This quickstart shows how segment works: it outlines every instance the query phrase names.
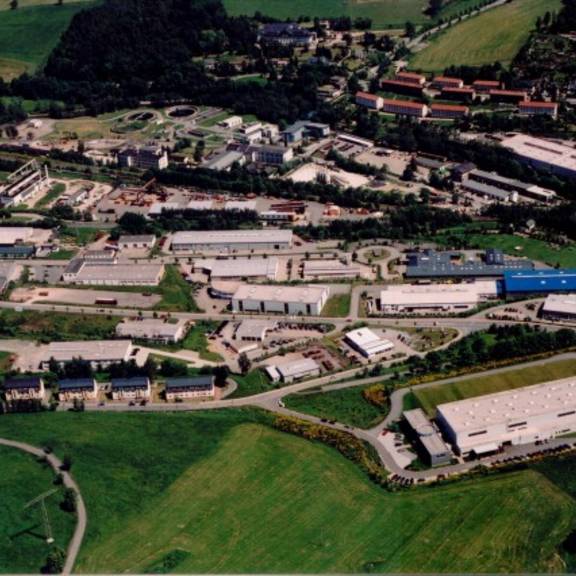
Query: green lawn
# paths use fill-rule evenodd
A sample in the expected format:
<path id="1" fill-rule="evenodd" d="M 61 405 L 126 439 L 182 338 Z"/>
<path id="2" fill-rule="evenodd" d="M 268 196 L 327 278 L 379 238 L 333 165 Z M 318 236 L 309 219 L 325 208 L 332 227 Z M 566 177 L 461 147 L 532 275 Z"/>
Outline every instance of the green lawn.
<path id="1" fill-rule="evenodd" d="M 262 370 L 256 369 L 245 375 L 234 375 L 234 380 L 238 383 L 238 388 L 230 398 L 235 398 L 249 396 L 279 388 L 280 384 L 271 382 L 271 381 Z"/>
<path id="2" fill-rule="evenodd" d="M 191 328 L 183 341 L 177 345 L 176 349 L 182 349 L 194 351 L 199 353 L 200 358 L 212 362 L 223 362 L 223 357 L 219 354 L 211 351 L 207 348 L 209 343 L 206 335 L 216 329 L 218 325 L 218 322 L 204 321 L 198 322 Z"/>
<path id="3" fill-rule="evenodd" d="M 102 231 L 97 228 L 88 226 L 84 227 L 76 226 L 66 226 L 61 233 L 65 240 L 69 240 L 75 244 L 75 245 L 83 247 L 95 241 L 97 236 Z"/>
<path id="4" fill-rule="evenodd" d="M 43 63 L 58 42 L 61 35 L 66 29 L 72 17 L 86 6 L 89 2 L 67 2 L 62 6 L 47 5 L 26 7 L 21 1 L 22 7 L 15 10 L 3 11 L 0 17 L 0 76 L 9 79 L 25 71 L 33 71 Z M 2 4 L 6 4 L 6 0 L 0 0 Z"/>
<path id="5" fill-rule="evenodd" d="M 66 186 L 62 183 L 58 183 L 53 185 L 46 195 L 43 197 L 35 204 L 35 208 L 43 208 L 47 206 L 54 201 L 66 191 Z"/>
<path id="6" fill-rule="evenodd" d="M 230 411 L 188 414 L 126 414 L 54 413 L 0 417 L 0 436 L 23 438 L 40 445 L 50 443 L 58 454 L 70 453 L 73 463 L 72 470 L 84 495 L 89 517 L 87 537 L 79 558 L 78 572 L 103 573 L 170 571 L 181 573 L 357 573 L 369 570 L 381 572 L 546 572 L 561 569 L 555 550 L 576 522 L 576 502 L 537 472 L 524 471 L 437 488 L 391 494 L 372 484 L 354 465 L 327 447 L 272 430 L 253 421 L 254 413 Z M 3 555 L 2 566 L 9 570 L 16 562 L 13 554 Z"/>
<path id="7" fill-rule="evenodd" d="M 36 461 L 34 457 L 14 449 L 0 446 L 0 460 L 2 465 L 0 469 L 0 496 L 0 573 L 39 573 L 51 548 L 45 541 L 40 508 L 34 507 L 26 511 L 22 509 L 28 502 L 42 494 L 55 488 L 53 483 L 54 477 L 52 470 Z M 74 529 L 75 516 L 62 511 L 59 506 L 62 499 L 61 493 L 56 493 L 45 501 L 55 541 L 55 545 L 65 550 Z"/>
<path id="8" fill-rule="evenodd" d="M 527 40 L 535 25 L 536 19 L 547 11 L 555 11 L 561 6 L 560 0 L 516 0 L 494 9 L 455 25 L 432 40 L 429 46 L 417 54 L 410 62 L 410 68 L 431 72 L 441 71 L 452 65 L 463 65 L 478 66 L 499 61 L 505 64 L 509 64 Z"/>
<path id="9" fill-rule="evenodd" d="M 360 16 L 372 18 L 374 27 L 401 26 L 408 20 L 416 22 L 424 22 L 425 18 L 422 11 L 427 4 L 425 0 L 224 0 L 224 4 L 229 12 L 234 15 L 248 14 L 253 15 L 255 11 L 281 19 L 296 18 L 301 15 L 313 17 L 329 17 L 348 16 L 355 18 Z"/>
<path id="10" fill-rule="evenodd" d="M 540 261 L 552 266 L 558 266 L 570 268 L 576 267 L 576 243 L 563 247 L 555 247 L 544 241 L 507 234 L 466 234 L 464 238 L 467 246 L 474 248 L 499 248 L 510 255 L 523 256 Z M 462 237 L 458 232 L 451 234 L 447 233 L 434 239 L 438 243 L 446 245 L 452 242 L 451 237 Z"/>
<path id="11" fill-rule="evenodd" d="M 330 297 L 321 312 L 323 317 L 345 317 L 350 313 L 351 296 L 350 292 L 345 294 L 337 294 Z"/>
<path id="12" fill-rule="evenodd" d="M 292 394 L 284 398 L 284 402 L 287 408 L 330 420 L 335 420 L 355 427 L 368 428 L 375 426 L 385 417 L 387 410 L 380 408 L 369 402 L 364 398 L 362 393 L 368 386 L 357 386 L 328 392 Z"/>
<path id="13" fill-rule="evenodd" d="M 186 281 L 180 273 L 177 267 L 173 265 L 167 265 L 165 275 L 159 286 L 159 291 L 162 296 L 162 301 L 154 307 L 160 311 L 187 312 L 196 312 L 200 311 L 196 303 L 192 294 L 192 287 Z"/>
<path id="14" fill-rule="evenodd" d="M 434 415 L 436 408 L 439 404 L 512 389 L 576 375 L 576 360 L 562 360 L 557 362 L 552 361 L 542 366 L 527 367 L 508 371 L 498 374 L 471 378 L 449 384 L 435 386 L 414 391 L 414 395 L 421 406 L 428 414 Z"/>
<path id="15" fill-rule="evenodd" d="M 13 310 L 5 309 L 0 312 L 0 338 L 16 338 L 40 340 L 46 342 L 54 341 L 104 339 L 113 337 L 115 333 L 115 328 L 119 321 L 119 318 L 103 316 L 30 311 L 17 312 Z"/>

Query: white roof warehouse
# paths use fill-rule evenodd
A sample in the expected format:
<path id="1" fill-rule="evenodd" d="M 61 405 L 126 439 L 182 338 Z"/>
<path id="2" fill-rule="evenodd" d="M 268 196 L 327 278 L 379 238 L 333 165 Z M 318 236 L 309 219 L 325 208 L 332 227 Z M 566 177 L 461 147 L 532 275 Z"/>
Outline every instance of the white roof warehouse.
<path id="1" fill-rule="evenodd" d="M 157 286 L 161 281 L 164 275 L 165 269 L 164 264 L 140 264 L 136 265 L 132 264 L 100 265 L 89 264 L 85 261 L 72 261 L 64 275 L 64 281 L 82 285 L 130 286 Z M 76 263 L 75 268 L 72 263 Z"/>
<path id="2" fill-rule="evenodd" d="M 479 455 L 497 450 L 505 444 L 524 444 L 551 438 L 576 431 L 576 378 L 572 377 L 555 381 L 443 404 L 437 407 L 437 420 L 446 436 L 459 452 L 465 455 L 474 452 Z"/>
<path id="3" fill-rule="evenodd" d="M 98 365 L 106 366 L 113 363 L 124 361 L 128 361 L 132 352 L 132 342 L 129 340 L 103 340 L 101 341 L 82 341 L 60 342 L 53 342 L 48 345 L 42 360 L 42 368 L 47 369 L 51 358 L 61 365 L 80 358 L 91 363 L 95 367 Z"/>
<path id="4" fill-rule="evenodd" d="M 290 248 L 292 244 L 293 234 L 291 230 L 221 230 L 219 231 L 208 231 L 176 232 L 172 238 L 172 250 L 176 252 L 190 252 L 213 251 L 228 252 L 244 250 L 270 250 Z"/>
<path id="5" fill-rule="evenodd" d="M 232 311 L 237 312 L 251 312 L 314 315 L 320 315 L 322 309 L 328 299 L 330 291 L 328 287 L 312 285 L 294 286 L 259 285 L 240 285 L 232 297 Z"/>

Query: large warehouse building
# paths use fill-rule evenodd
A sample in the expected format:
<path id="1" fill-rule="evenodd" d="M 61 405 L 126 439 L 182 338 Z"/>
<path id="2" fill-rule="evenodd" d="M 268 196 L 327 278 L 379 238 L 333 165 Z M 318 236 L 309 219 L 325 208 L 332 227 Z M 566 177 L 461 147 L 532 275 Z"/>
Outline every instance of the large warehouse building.
<path id="1" fill-rule="evenodd" d="M 465 456 L 473 453 L 480 455 L 494 452 L 507 445 L 525 444 L 552 438 L 576 431 L 576 378 L 572 377 L 565 379 L 443 404 L 437 407 L 437 421 L 445 436 L 458 452 Z"/>
<path id="2" fill-rule="evenodd" d="M 526 270 L 504 273 L 504 283 L 506 294 L 542 294 L 558 292 L 576 292 L 576 269 L 552 269 L 548 270 Z"/>
<path id="3" fill-rule="evenodd" d="M 328 287 L 312 285 L 294 286 L 260 285 L 249 285 L 245 284 L 238 287 L 232 298 L 232 311 L 237 312 L 247 312 L 278 313 L 292 315 L 312 315 L 319 316 L 328 299 L 330 291 Z"/>
<path id="4" fill-rule="evenodd" d="M 559 141 L 552 141 L 521 134 L 517 134 L 505 139 L 501 143 L 502 146 L 512 151 L 520 160 L 537 169 L 545 170 L 561 176 L 576 179 L 576 150 L 573 145 Z"/>
<path id="5" fill-rule="evenodd" d="M 495 298 L 498 294 L 498 287 L 496 281 L 485 280 L 476 282 L 457 284 L 400 285 L 390 285 L 380 293 L 380 308 L 383 313 L 389 313 L 456 312 L 467 311 L 489 298 Z"/>
<path id="6" fill-rule="evenodd" d="M 197 260 L 194 264 L 195 269 L 201 269 L 209 275 L 210 279 L 217 280 L 225 280 L 247 278 L 256 278 L 267 279 L 273 281 L 277 281 L 280 267 L 279 259 L 275 257 L 268 258 L 253 258 L 223 259 L 207 259 Z"/>
<path id="7" fill-rule="evenodd" d="M 550 294 L 546 299 L 540 311 L 540 315 L 544 318 L 550 320 L 572 320 L 576 319 L 576 294 Z"/>
<path id="8" fill-rule="evenodd" d="M 226 230 L 224 231 L 203 231 L 181 232 L 175 233 L 172 239 L 172 251 L 177 252 L 201 252 L 205 251 L 224 252 L 259 250 L 275 250 L 291 248 L 293 235 L 292 230 Z"/>

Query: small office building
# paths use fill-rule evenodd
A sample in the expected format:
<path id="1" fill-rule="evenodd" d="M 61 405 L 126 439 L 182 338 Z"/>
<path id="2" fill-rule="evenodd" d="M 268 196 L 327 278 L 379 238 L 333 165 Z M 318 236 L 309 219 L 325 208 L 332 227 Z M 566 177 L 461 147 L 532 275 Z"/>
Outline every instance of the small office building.
<path id="1" fill-rule="evenodd" d="M 442 438 L 439 432 L 421 409 L 414 409 L 404 412 L 404 418 L 416 440 L 418 446 L 422 452 L 427 463 L 432 466 L 448 465 L 454 457 L 451 449 Z"/>

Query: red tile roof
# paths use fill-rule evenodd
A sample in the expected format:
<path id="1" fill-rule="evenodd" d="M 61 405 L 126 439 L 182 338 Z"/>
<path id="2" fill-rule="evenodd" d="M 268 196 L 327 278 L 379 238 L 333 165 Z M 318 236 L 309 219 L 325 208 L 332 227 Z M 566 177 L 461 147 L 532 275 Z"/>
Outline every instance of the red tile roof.
<path id="1" fill-rule="evenodd" d="M 384 105 L 399 105 L 404 107 L 422 110 L 425 105 L 421 103 L 411 101 L 401 100 L 388 99 L 384 99 Z"/>
<path id="2" fill-rule="evenodd" d="M 552 102 L 530 101 L 520 102 L 520 107 L 540 108 L 545 109 L 554 109 L 558 107 L 558 103 Z"/>
<path id="3" fill-rule="evenodd" d="M 356 99 L 360 98 L 376 102 L 380 97 L 376 95 L 370 94 L 372 93 L 362 92 L 360 91 L 356 93 Z"/>

